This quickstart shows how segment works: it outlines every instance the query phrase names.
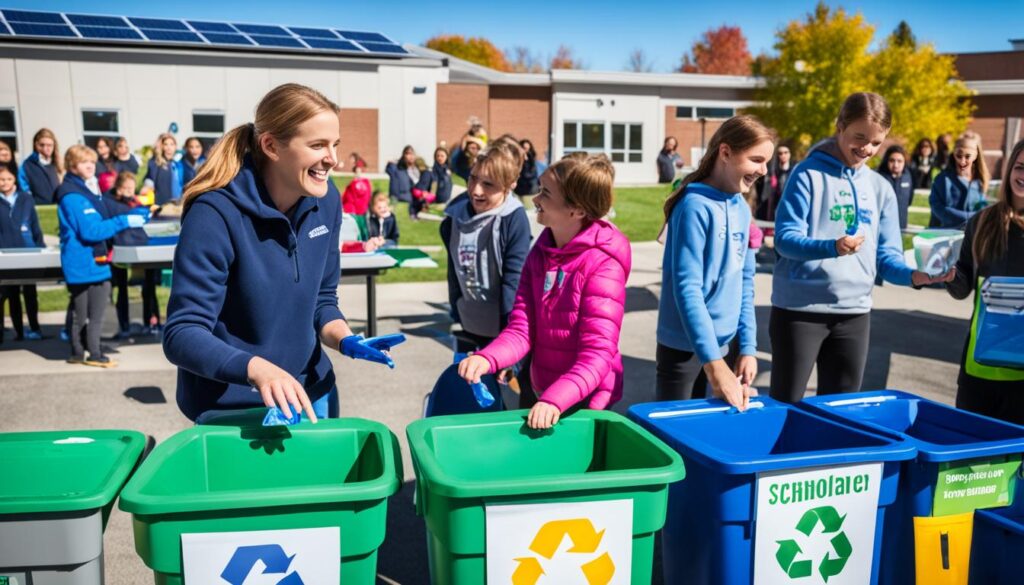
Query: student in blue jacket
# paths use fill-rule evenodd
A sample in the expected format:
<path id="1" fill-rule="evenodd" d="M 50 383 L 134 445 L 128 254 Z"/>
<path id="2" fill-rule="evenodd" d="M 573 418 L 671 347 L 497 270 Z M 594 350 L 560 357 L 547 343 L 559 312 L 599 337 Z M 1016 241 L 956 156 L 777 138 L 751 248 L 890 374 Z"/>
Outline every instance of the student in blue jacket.
<path id="1" fill-rule="evenodd" d="M 964 229 L 969 219 L 987 205 L 985 195 L 990 177 L 979 136 L 973 133 L 965 133 L 956 140 L 946 168 L 934 179 L 929 199 L 931 210 L 931 216 L 929 227 L 940 228 Z"/>
<path id="2" fill-rule="evenodd" d="M 166 357 L 179 368 L 177 402 L 184 415 L 201 423 L 212 411 L 265 405 L 278 407 L 286 417 L 302 411 L 315 423 L 317 417 L 338 416 L 334 369 L 321 343 L 346 355 L 394 365 L 385 352 L 390 346 L 386 340 L 354 336 L 338 307 L 340 196 L 328 196 L 329 171 L 337 164 L 337 147 L 340 141 L 338 106 L 313 89 L 296 84 L 285 84 L 270 91 L 257 105 L 255 122 L 237 127 L 226 134 L 185 191 L 181 233 L 174 260 L 174 278 L 163 341 Z"/>
<path id="3" fill-rule="evenodd" d="M 6 230 L 13 236 L 2 247 L 27 248 L 44 248 L 43 234 L 32 197 L 18 190 L 14 170 L 5 165 L 0 165 L 0 222 L 7 224 Z M 41 340 L 42 334 L 38 319 L 38 298 L 36 285 L 12 285 L 12 318 L 18 339 Z M 21 319 L 19 294 L 24 297 L 24 306 L 29 322 L 29 331 L 24 333 Z M 17 303 L 18 314 L 15 320 L 15 303 Z"/>
<path id="4" fill-rule="evenodd" d="M 181 160 L 176 160 L 177 144 L 175 137 L 169 133 L 161 133 L 155 144 L 152 157 L 148 162 L 147 171 L 140 195 L 144 195 L 154 191 L 154 201 L 158 206 L 173 201 L 177 202 L 181 199 L 183 191 L 185 171 Z"/>
<path id="5" fill-rule="evenodd" d="M 906 150 L 901 145 L 892 145 L 886 151 L 876 170 L 892 187 L 896 198 L 900 230 L 907 229 L 909 208 L 913 198 L 913 181 L 912 174 L 907 164 L 908 159 Z"/>
<path id="6" fill-rule="evenodd" d="M 138 157 L 132 153 L 125 137 L 118 137 L 115 142 L 114 155 L 112 163 L 113 168 L 117 173 L 128 172 L 136 174 L 141 166 Z"/>
<path id="7" fill-rule="evenodd" d="M 185 140 L 184 147 L 184 152 L 181 160 L 182 166 L 182 184 L 187 185 L 195 176 L 199 168 L 206 160 L 203 143 L 199 138 L 193 136 Z"/>
<path id="8" fill-rule="evenodd" d="M 435 201 L 440 204 L 446 204 L 451 197 L 452 187 L 452 173 L 449 162 L 449 154 L 446 148 L 442 147 L 437 147 L 434 153 L 434 163 L 431 170 L 432 179 L 435 183 Z"/>
<path id="9" fill-rule="evenodd" d="M 420 178 L 420 170 L 415 166 L 416 156 L 415 150 L 410 144 L 403 148 L 401 156 L 397 161 L 389 161 L 385 167 L 385 171 L 389 178 L 389 196 L 396 200 L 409 203 L 413 202 L 412 190 Z M 410 205 L 410 215 L 414 214 Z"/>
<path id="10" fill-rule="evenodd" d="M 67 362 L 107 368 L 117 366 L 116 362 L 103 354 L 100 342 L 103 318 L 110 294 L 112 276 L 108 258 L 107 241 L 126 229 L 142 227 L 148 220 L 148 209 L 142 208 L 130 215 L 110 217 L 100 194 L 95 174 L 97 155 L 90 147 L 75 145 L 69 148 L 65 156 L 66 175 L 57 193 L 62 272 L 73 303 L 72 327 L 69 333 L 72 352 Z M 83 348 L 81 332 L 86 328 L 86 342 Z"/>
<path id="11" fill-rule="evenodd" d="M 690 399 L 696 388 L 710 383 L 714 393 L 740 409 L 745 409 L 754 391 L 751 386 L 757 373 L 754 295 L 755 250 L 749 247 L 750 209 L 743 196 L 766 172 L 774 150 L 772 133 L 752 116 L 737 116 L 726 121 L 713 135 L 698 168 L 684 179 L 679 189 L 665 203 L 665 217 L 668 228 L 663 261 L 663 278 L 657 330 L 657 365 L 656 392 L 658 400 Z M 730 355 L 729 346 L 738 335 L 738 355 Z"/>
<path id="12" fill-rule="evenodd" d="M 135 196 L 136 186 L 136 176 L 128 171 L 118 174 L 112 188 L 102 197 L 109 217 L 114 217 L 136 213 L 140 206 Z M 155 333 L 159 331 L 160 312 L 156 292 L 160 277 L 160 269 L 145 269 L 142 287 L 143 333 Z M 115 304 L 118 323 L 117 339 L 125 339 L 131 337 L 129 311 L 129 268 L 112 265 L 113 285 L 116 289 Z M 143 228 L 132 228 L 120 232 L 113 237 L 114 246 L 141 246 L 149 244 L 149 236 Z"/>
<path id="13" fill-rule="evenodd" d="M 865 168 L 865 162 L 876 154 L 892 126 L 890 108 L 881 96 L 871 93 L 854 93 L 846 98 L 837 117 L 835 136 L 816 145 L 807 158 L 796 167 L 787 182 L 776 217 L 775 246 L 779 257 L 773 273 L 772 307 L 769 328 L 772 345 L 771 398 L 793 403 L 803 398 L 813 366 L 818 366 L 818 395 L 860 391 L 866 362 L 870 331 L 871 295 L 877 274 L 892 284 L 919 287 L 952 279 L 954 272 L 934 277 L 905 266 L 896 197 L 890 184 L 877 173 Z"/>
<path id="14" fill-rule="evenodd" d="M 33 152 L 22 162 L 19 172 L 19 183 L 22 190 L 31 194 L 37 204 L 49 204 L 54 203 L 55 194 L 61 183 L 61 176 L 63 172 L 59 158 L 59 149 L 54 133 L 47 128 L 41 128 L 33 137 Z"/>

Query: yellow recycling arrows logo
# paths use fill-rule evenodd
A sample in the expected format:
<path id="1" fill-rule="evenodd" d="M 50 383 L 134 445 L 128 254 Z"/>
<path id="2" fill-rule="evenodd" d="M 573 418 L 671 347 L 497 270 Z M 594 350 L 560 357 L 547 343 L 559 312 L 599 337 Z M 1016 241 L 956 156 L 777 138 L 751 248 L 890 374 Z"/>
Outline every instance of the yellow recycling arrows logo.
<path id="1" fill-rule="evenodd" d="M 597 532 L 590 519 L 570 519 L 553 521 L 544 524 L 537 533 L 530 546 L 530 551 L 548 560 L 552 560 L 556 554 L 561 543 L 567 535 L 574 545 L 566 552 L 576 554 L 593 554 L 597 552 L 605 531 Z M 611 580 L 615 572 L 615 566 L 610 555 L 606 552 L 595 559 L 584 564 L 580 568 L 588 585 L 607 585 Z M 534 556 L 514 558 L 518 565 L 512 576 L 512 585 L 535 585 L 545 573 L 540 559 Z"/>

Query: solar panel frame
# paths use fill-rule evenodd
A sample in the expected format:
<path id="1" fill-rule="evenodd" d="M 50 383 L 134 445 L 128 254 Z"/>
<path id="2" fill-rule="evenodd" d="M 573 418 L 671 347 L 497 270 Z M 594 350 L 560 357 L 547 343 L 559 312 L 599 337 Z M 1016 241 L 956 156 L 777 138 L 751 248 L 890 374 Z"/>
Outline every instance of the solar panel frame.
<path id="1" fill-rule="evenodd" d="M 404 55 L 411 54 L 401 46 L 395 43 L 382 43 L 363 41 L 357 43 L 369 52 L 373 53 L 394 54 L 400 54 Z"/>
<path id="2" fill-rule="evenodd" d="M 83 26 L 121 28 L 131 28 L 131 26 L 124 17 L 95 15 L 75 14 L 66 13 L 64 16 L 74 27 Z"/>
<path id="3" fill-rule="evenodd" d="M 48 12 L 41 11 L 0 9 L 0 36 L 5 35 L 57 39 L 75 39 L 89 41 L 116 41 L 143 44 L 150 42 L 189 45 L 302 51 L 316 53 L 345 53 L 392 57 L 412 54 L 382 33 L 363 31 L 344 31 L 339 29 L 268 24 L 248 24 L 211 21 Z"/>
<path id="4" fill-rule="evenodd" d="M 248 37 L 241 34 L 237 34 L 205 32 L 200 32 L 200 36 L 204 37 L 209 43 L 218 45 L 239 46 L 253 47 L 257 45 Z"/>
<path id="5" fill-rule="evenodd" d="M 64 24 L 60 25 L 54 24 L 30 23 L 26 22 L 17 21 L 9 23 L 15 36 L 27 36 L 57 38 L 79 38 L 77 32 L 70 25 Z M 64 34 L 65 30 L 67 34 Z"/>
<path id="6" fill-rule="evenodd" d="M 128 20 L 131 24 L 140 29 L 192 32 L 192 29 L 187 26 L 183 20 L 137 17 L 128 17 Z"/>
<path id="7" fill-rule="evenodd" d="M 337 51 L 346 51 L 358 53 L 365 53 L 365 51 L 358 45 L 351 41 L 339 39 L 310 38 L 300 37 L 302 41 L 314 49 Z"/>
<path id="8" fill-rule="evenodd" d="M 292 34 L 282 27 L 277 25 L 244 24 L 242 23 L 230 23 L 241 32 L 246 34 L 264 36 L 290 37 L 294 38 Z"/>
<path id="9" fill-rule="evenodd" d="M 238 34 L 239 32 L 230 23 L 222 22 L 200 21 L 189 20 L 185 22 L 195 30 L 199 32 L 223 33 L 232 34 Z"/>
<path id="10" fill-rule="evenodd" d="M 67 24 L 61 13 L 57 13 L 34 11 L 3 9 L 2 12 L 5 19 L 9 22 L 17 22 L 43 24 Z"/>
<path id="11" fill-rule="evenodd" d="M 304 39 L 309 38 L 318 38 L 335 40 L 339 40 L 340 38 L 333 30 L 329 29 L 318 28 L 298 27 L 288 26 L 287 29 L 297 36 Z"/>
<path id="12" fill-rule="evenodd" d="M 370 42 L 396 44 L 392 40 L 380 33 L 360 31 L 346 31 L 338 29 L 332 29 L 337 33 L 347 40 L 353 40 L 359 42 L 365 41 Z"/>
<path id="13" fill-rule="evenodd" d="M 248 36 L 255 42 L 257 46 L 264 47 L 287 48 L 293 48 L 304 49 L 309 48 L 298 39 L 290 36 L 286 37 L 282 36 L 260 35 L 250 34 Z"/>
<path id="14" fill-rule="evenodd" d="M 159 29 L 139 28 L 140 31 L 148 40 L 162 42 L 169 42 L 206 45 L 206 41 L 195 32 L 191 31 L 186 31 Z"/>
<path id="15" fill-rule="evenodd" d="M 135 29 L 131 28 L 88 26 L 75 26 L 82 38 L 91 39 L 130 40 L 145 40 L 143 36 Z"/>

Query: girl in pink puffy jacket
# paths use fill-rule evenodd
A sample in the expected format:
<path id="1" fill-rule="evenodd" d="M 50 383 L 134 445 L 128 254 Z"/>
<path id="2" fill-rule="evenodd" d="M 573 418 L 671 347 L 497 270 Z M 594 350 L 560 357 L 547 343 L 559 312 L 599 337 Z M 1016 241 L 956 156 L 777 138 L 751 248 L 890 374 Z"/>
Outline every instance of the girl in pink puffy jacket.
<path id="1" fill-rule="evenodd" d="M 632 265 L 629 241 L 614 225 L 602 219 L 611 208 L 614 168 L 606 156 L 573 155 L 558 161 L 541 176 L 541 193 L 534 198 L 538 223 L 546 226 L 526 260 L 509 324 L 491 344 L 459 363 L 459 374 L 469 382 L 478 382 L 482 375 L 502 371 L 532 351 L 531 377 L 540 399 L 531 409 L 526 423 L 533 429 L 551 428 L 564 412 L 579 405 L 603 410 L 621 398 L 623 381 L 622 359 L 618 346 L 626 299 L 626 282 Z"/>

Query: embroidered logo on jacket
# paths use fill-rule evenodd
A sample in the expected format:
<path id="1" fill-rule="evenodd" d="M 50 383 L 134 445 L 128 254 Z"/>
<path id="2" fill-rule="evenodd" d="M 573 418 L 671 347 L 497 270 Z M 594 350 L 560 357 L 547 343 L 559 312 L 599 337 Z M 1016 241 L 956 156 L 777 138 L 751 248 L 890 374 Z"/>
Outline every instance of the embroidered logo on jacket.
<path id="1" fill-rule="evenodd" d="M 321 225 L 309 231 L 308 234 L 309 240 L 329 233 L 329 229 L 324 225 Z"/>

